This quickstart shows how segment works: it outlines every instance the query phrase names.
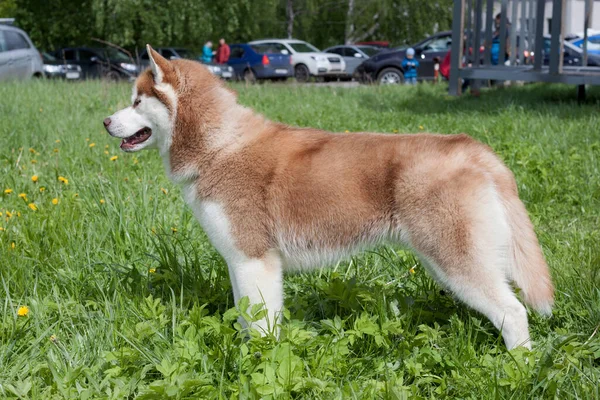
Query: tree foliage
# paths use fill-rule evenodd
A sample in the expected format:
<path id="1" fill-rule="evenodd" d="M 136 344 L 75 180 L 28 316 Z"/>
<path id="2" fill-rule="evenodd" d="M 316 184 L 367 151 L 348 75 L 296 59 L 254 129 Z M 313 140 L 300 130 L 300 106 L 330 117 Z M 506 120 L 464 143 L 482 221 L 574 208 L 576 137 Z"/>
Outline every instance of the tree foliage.
<path id="1" fill-rule="evenodd" d="M 222 2 L 202 0 L 58 0 L 0 0 L 0 17 L 16 17 L 16 24 L 28 32 L 35 43 L 42 49 L 50 49 L 60 46 L 88 44 L 93 43 L 93 38 L 106 40 L 130 49 L 140 48 L 149 42 L 157 46 L 170 45 L 199 49 L 205 41 L 224 37 L 231 43 L 269 37 L 287 37 L 290 29 L 293 37 L 309 41 L 320 47 L 362 40 L 387 40 L 394 44 L 412 43 L 430 34 L 450 27 L 452 0 L 421 1 L 423 0 L 233 0 Z"/>

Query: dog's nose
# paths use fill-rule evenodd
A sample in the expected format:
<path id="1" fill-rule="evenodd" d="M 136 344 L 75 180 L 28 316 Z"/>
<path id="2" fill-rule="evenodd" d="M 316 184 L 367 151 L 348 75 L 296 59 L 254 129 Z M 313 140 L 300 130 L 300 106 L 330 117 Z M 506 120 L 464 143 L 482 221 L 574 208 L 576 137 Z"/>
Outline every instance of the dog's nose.
<path id="1" fill-rule="evenodd" d="M 103 120 L 103 123 L 106 128 L 107 127 L 111 124 L 111 119 L 112 118 L 108 117 Z"/>

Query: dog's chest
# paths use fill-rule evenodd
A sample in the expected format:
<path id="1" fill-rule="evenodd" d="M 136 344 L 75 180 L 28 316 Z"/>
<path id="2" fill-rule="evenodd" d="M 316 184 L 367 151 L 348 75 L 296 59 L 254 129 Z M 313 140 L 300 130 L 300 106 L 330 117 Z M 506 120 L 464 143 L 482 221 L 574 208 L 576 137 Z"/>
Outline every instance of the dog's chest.
<path id="1" fill-rule="evenodd" d="M 230 219 L 225 211 L 223 205 L 217 202 L 213 201 L 202 200 L 198 198 L 195 184 L 183 185 L 183 191 L 184 199 L 192 210 L 194 215 L 201 225 L 208 237 L 211 243 L 224 258 L 229 263 L 242 262 L 248 258 L 237 248 L 235 239 L 232 234 Z"/>

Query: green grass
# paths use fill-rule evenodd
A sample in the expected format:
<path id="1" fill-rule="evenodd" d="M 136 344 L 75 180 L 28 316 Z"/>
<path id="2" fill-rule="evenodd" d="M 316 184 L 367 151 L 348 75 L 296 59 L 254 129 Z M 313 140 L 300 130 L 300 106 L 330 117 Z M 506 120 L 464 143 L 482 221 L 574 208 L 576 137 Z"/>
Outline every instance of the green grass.
<path id="1" fill-rule="evenodd" d="M 383 247 L 313 273 L 289 275 L 285 279 L 286 313 L 281 340 L 253 337 L 249 340 L 239 331 L 226 267 L 183 202 L 178 189 L 167 181 L 157 153 L 123 154 L 103 130 L 101 119 L 129 103 L 130 86 L 99 83 L 34 82 L 0 85 L 0 213 L 0 398 L 259 398 L 491 398 L 500 399 L 561 398 L 600 399 L 600 213 L 600 92 L 592 91 L 588 104 L 577 105 L 573 87 L 529 86 L 486 92 L 480 97 L 448 98 L 443 87 L 369 87 L 346 89 L 285 86 L 237 86 L 241 102 L 277 121 L 338 131 L 418 132 L 467 133 L 492 146 L 513 170 L 547 258 L 557 290 L 556 307 L 550 320 L 529 314 L 534 350 L 507 352 L 497 331 L 486 319 L 454 300 L 431 280 L 408 250 Z M 17 316 L 22 305 L 29 306 L 28 316 Z"/>

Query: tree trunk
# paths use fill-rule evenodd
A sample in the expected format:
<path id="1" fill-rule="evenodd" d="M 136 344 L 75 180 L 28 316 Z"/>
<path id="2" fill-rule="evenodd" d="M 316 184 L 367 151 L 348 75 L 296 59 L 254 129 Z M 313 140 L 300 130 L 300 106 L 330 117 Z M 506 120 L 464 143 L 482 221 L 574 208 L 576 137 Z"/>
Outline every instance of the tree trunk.
<path id="1" fill-rule="evenodd" d="M 345 41 L 346 45 L 352 44 L 352 39 L 354 32 L 355 27 L 354 26 L 354 8 L 355 0 L 348 0 L 348 9 L 346 18 Z"/>
<path id="2" fill-rule="evenodd" d="M 293 0 L 287 0 L 286 12 L 287 14 L 287 35 L 288 39 L 292 39 L 293 37 L 294 17 Z"/>

